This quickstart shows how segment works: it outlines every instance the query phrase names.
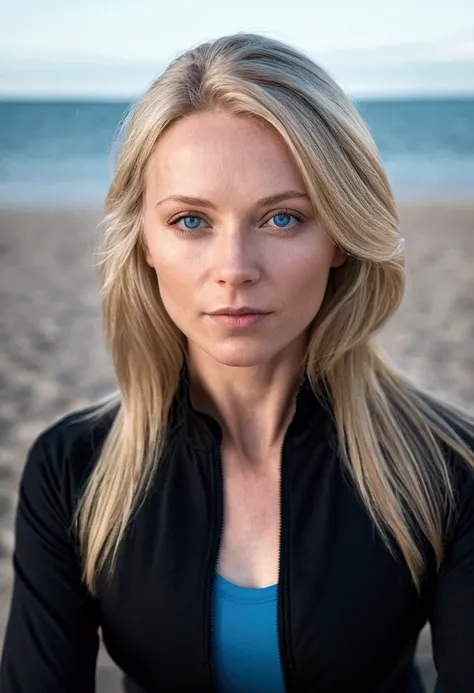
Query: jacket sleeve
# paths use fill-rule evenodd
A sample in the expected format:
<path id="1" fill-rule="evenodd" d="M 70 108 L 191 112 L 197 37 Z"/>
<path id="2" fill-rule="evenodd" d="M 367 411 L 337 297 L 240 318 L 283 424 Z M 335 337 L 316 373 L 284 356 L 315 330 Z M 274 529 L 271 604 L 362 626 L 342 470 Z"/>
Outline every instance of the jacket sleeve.
<path id="1" fill-rule="evenodd" d="M 63 474 L 56 453 L 44 442 L 44 434 L 35 441 L 29 452 L 21 480 L 16 519 L 16 532 L 14 558 L 14 586 L 0 669 L 0 693 L 95 693 L 95 674 L 98 646 L 98 612 L 97 605 L 82 584 L 80 564 L 70 531 L 71 518 L 65 495 Z"/>
<path id="2" fill-rule="evenodd" d="M 467 463 L 462 462 L 462 470 L 457 472 L 457 510 L 448 535 L 443 566 L 438 574 L 435 584 L 430 618 L 431 624 L 434 662 L 438 673 L 438 690 L 444 693 L 472 693 L 474 689 L 474 471 L 467 467 Z"/>

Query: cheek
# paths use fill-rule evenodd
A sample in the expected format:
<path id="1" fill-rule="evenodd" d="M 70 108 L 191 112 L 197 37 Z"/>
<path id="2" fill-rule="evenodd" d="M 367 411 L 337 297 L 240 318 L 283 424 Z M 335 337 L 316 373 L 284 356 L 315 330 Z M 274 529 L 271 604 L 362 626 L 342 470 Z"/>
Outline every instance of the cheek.
<path id="1" fill-rule="evenodd" d="M 182 252 L 178 255 L 172 252 L 162 252 L 158 255 L 152 251 L 151 259 L 153 267 L 156 273 L 160 294 L 165 310 L 181 330 L 187 318 L 191 315 L 200 287 L 196 278 L 198 271 L 192 258 L 183 258 Z"/>
<path id="2" fill-rule="evenodd" d="M 192 274 L 189 270 L 189 266 L 185 269 L 183 265 L 179 264 L 174 264 L 161 260 L 155 263 L 155 268 L 161 293 L 171 297 L 177 298 L 180 296 L 184 299 L 190 298 L 190 294 L 194 285 Z"/>
<path id="3" fill-rule="evenodd" d="M 178 293 L 186 286 L 192 284 L 195 267 L 195 255 L 185 246 L 175 243 L 167 234 L 160 231 L 156 231 L 145 236 L 146 250 L 145 257 L 147 262 L 156 272 L 161 291 L 169 294 Z"/>
<path id="4" fill-rule="evenodd" d="M 301 311 L 305 306 L 309 311 L 313 308 L 318 308 L 324 296 L 326 290 L 333 254 L 332 248 L 323 244 L 308 246 L 305 252 L 293 257 L 286 257 L 277 270 L 275 277 L 286 301 Z"/>

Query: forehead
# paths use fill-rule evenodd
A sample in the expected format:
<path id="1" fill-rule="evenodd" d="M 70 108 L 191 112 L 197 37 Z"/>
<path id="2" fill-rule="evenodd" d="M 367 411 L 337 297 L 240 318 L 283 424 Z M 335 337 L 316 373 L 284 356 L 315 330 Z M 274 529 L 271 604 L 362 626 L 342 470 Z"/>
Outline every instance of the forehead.
<path id="1" fill-rule="evenodd" d="M 147 174 L 147 183 L 164 194 L 175 192 L 197 194 L 198 190 L 232 188 L 236 186 L 247 191 L 257 188 L 267 194 L 275 193 L 282 187 L 305 189 L 298 167 L 286 143 L 272 127 L 253 118 L 238 116 L 219 111 L 213 111 L 193 114 L 173 124 L 159 139 L 150 158 Z"/>

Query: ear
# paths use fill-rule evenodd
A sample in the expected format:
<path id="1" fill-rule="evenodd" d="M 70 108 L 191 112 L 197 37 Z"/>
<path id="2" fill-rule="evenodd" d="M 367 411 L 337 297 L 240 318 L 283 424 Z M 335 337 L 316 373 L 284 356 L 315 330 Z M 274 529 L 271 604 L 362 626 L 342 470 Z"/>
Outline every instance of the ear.
<path id="1" fill-rule="evenodd" d="M 154 267 L 151 255 L 146 242 L 143 233 L 140 238 L 140 247 L 146 262 L 152 268 Z"/>
<path id="2" fill-rule="evenodd" d="M 347 260 L 347 255 L 340 249 L 336 247 L 334 251 L 333 259 L 332 260 L 331 264 L 331 268 L 338 268 L 344 265 Z"/>
<path id="3" fill-rule="evenodd" d="M 145 260 L 150 267 L 153 268 L 155 268 L 154 267 L 151 256 L 148 250 L 146 249 L 144 249 L 144 254 Z"/>

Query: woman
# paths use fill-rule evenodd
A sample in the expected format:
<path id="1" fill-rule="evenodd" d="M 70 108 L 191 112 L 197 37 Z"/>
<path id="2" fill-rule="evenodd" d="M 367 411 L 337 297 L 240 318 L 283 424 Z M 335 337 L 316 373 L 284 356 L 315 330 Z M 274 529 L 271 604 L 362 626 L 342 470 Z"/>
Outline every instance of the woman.
<path id="1" fill-rule="evenodd" d="M 126 674 L 130 691 L 408 692 L 416 689 L 412 660 L 419 631 L 430 620 L 439 685 L 447 693 L 469 693 L 474 684 L 474 426 L 468 417 L 417 389 L 382 358 L 373 336 L 400 305 L 405 284 L 402 247 L 391 190 L 371 138 L 348 99 L 327 74 L 296 50 L 263 36 L 239 34 L 202 45 L 178 57 L 148 91 L 130 118 L 107 203 L 100 262 L 105 335 L 115 366 L 120 395 L 99 408 L 72 413 L 42 433 L 31 448 L 22 480 L 16 528 L 15 585 L 0 677 L 1 693 L 93 692 L 99 626 L 111 656 Z"/>

